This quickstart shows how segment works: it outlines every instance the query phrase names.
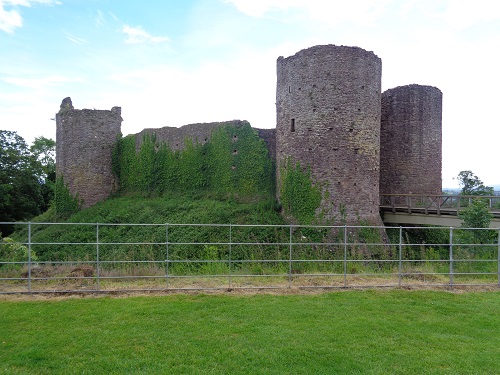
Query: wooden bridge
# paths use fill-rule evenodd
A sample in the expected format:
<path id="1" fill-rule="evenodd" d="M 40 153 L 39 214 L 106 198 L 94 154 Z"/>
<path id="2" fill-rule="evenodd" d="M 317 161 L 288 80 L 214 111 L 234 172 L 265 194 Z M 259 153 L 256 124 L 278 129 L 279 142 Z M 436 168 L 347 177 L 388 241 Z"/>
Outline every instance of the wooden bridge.
<path id="1" fill-rule="evenodd" d="M 458 212 L 469 205 L 477 196 L 437 195 L 426 195 L 380 194 L 380 213 L 385 224 L 392 225 L 402 225 L 406 224 L 460 227 L 462 222 L 458 216 Z M 493 218 L 490 223 L 490 228 L 500 228 L 500 196 L 481 196 L 480 198 L 486 200 Z"/>

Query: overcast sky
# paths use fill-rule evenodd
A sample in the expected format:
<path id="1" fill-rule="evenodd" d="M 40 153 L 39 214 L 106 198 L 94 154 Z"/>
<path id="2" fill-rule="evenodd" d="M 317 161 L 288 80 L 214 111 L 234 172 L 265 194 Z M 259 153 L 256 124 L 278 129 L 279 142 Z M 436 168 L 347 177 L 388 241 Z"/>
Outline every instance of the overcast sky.
<path id="1" fill-rule="evenodd" d="M 462 170 L 470 169 L 489 185 L 500 184 L 500 122 L 497 110 L 500 104 L 500 0 L 167 0 L 0 0 L 0 130 L 15 130 L 31 144 L 35 136 L 55 137 L 55 115 L 63 98 L 70 95 L 76 108 L 110 109 L 114 106 L 122 106 L 123 134 L 135 133 L 146 127 L 179 126 L 191 123 L 242 119 L 259 128 L 275 128 L 276 59 L 318 44 L 357 46 L 373 52 L 382 59 L 382 90 L 414 83 L 439 87 L 443 93 L 443 187 L 453 187 L 458 184 L 452 179 Z"/>

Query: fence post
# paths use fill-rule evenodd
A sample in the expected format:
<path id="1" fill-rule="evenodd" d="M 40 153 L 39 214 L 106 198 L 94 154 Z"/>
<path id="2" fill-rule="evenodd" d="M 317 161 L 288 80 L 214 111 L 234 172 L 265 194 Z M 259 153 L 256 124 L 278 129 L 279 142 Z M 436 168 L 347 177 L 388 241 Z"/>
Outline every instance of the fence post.
<path id="1" fill-rule="evenodd" d="M 99 223 L 96 223 L 96 264 L 97 284 L 97 290 L 100 290 L 100 265 L 99 260 L 100 256 L 99 249 Z"/>
<path id="2" fill-rule="evenodd" d="M 398 286 L 401 287 L 402 281 L 402 228 L 400 225 L 399 232 L 399 256 L 398 275 Z"/>
<path id="3" fill-rule="evenodd" d="M 31 255 L 31 250 L 32 246 L 31 241 L 32 243 L 31 236 L 31 222 L 28 222 L 28 291 L 31 292 L 31 260 L 32 262 Z"/>
<path id="4" fill-rule="evenodd" d="M 293 241 L 292 224 L 290 224 L 289 231 L 289 264 L 288 283 L 288 288 L 291 288 L 292 267 L 292 245 Z"/>
<path id="5" fill-rule="evenodd" d="M 450 288 L 453 288 L 453 227 L 450 227 L 450 235 L 449 239 L 450 243 L 449 252 L 449 276 L 450 282 L 449 280 L 450 286 Z"/>
<path id="6" fill-rule="evenodd" d="M 344 225 L 344 249 L 344 260 L 343 264 L 344 278 L 344 288 L 348 287 L 347 286 L 347 227 L 348 226 Z"/>
<path id="7" fill-rule="evenodd" d="M 232 287 L 231 282 L 231 275 L 232 267 L 231 269 L 232 262 L 231 264 L 232 254 L 232 224 L 229 224 L 229 255 L 228 264 L 229 268 L 228 273 L 228 279 L 229 289 L 233 288 Z"/>
<path id="8" fill-rule="evenodd" d="M 169 225 L 167 222 L 165 225 L 166 246 L 166 254 L 165 267 L 166 285 L 167 290 L 169 287 Z"/>
<path id="9" fill-rule="evenodd" d="M 498 275 L 498 285 L 500 288 L 500 227 L 498 230 L 498 247 L 497 251 L 498 263 L 497 267 Z"/>

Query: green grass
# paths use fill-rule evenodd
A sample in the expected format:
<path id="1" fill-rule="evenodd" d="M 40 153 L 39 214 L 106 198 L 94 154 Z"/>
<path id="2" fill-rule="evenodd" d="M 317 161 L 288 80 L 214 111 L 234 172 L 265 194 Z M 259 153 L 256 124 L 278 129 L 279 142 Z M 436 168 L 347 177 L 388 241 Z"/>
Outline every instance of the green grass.
<path id="1" fill-rule="evenodd" d="M 203 195 L 176 194 L 172 193 L 159 197 L 145 197 L 138 195 L 124 196 L 106 200 L 73 215 L 67 222 L 74 223 L 119 223 L 138 224 L 142 223 L 155 224 L 191 224 L 285 224 L 284 220 L 280 215 L 276 202 L 272 199 L 255 199 L 255 201 L 244 201 L 226 197 L 211 197 Z M 32 242 L 64 242 L 95 242 L 96 234 L 95 226 L 83 225 L 52 225 L 32 224 Z M 100 238 L 103 242 L 143 242 L 165 241 L 165 227 L 122 227 L 101 227 Z M 59 260 L 92 259 L 94 252 L 91 246 L 64 246 L 36 245 L 31 248 L 39 256 L 39 260 L 55 261 Z M 228 229 L 207 227 L 203 228 L 176 227 L 169 231 L 171 241 L 181 240 L 196 242 L 217 242 L 227 236 Z M 11 237 L 16 241 L 28 242 L 28 231 L 26 225 L 18 225 L 17 230 Z M 55 222 L 53 211 L 50 211 L 32 220 L 36 222 Z M 274 230 L 269 228 L 260 232 L 257 238 L 265 243 L 270 237 L 274 238 Z M 140 259 L 147 259 L 151 249 L 147 248 L 146 253 L 136 254 Z M 110 247 L 106 247 L 110 253 L 114 250 Z M 119 251 L 124 252 L 122 247 Z"/>
<path id="2" fill-rule="evenodd" d="M 487 374 L 498 373 L 500 363 L 500 292 L 489 292 L 456 294 L 434 291 L 353 291 L 310 295 L 176 295 L 156 297 L 98 298 L 32 301 L 0 300 L 0 374 L 159 374 L 163 373 L 252 374 Z"/>

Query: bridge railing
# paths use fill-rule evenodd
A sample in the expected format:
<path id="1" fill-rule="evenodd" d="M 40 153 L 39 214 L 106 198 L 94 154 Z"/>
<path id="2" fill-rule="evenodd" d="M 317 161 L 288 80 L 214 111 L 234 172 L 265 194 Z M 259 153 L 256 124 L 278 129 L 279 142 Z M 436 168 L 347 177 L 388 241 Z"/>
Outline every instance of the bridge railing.
<path id="1" fill-rule="evenodd" d="M 500 196 L 483 196 L 445 195 L 424 195 L 402 194 L 380 194 L 380 208 L 384 211 L 431 214 L 444 215 L 457 215 L 459 210 L 469 206 L 474 199 L 480 198 L 486 201 L 490 210 L 494 217 L 500 217 Z"/>

